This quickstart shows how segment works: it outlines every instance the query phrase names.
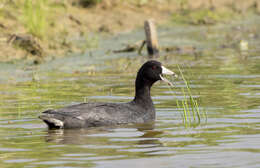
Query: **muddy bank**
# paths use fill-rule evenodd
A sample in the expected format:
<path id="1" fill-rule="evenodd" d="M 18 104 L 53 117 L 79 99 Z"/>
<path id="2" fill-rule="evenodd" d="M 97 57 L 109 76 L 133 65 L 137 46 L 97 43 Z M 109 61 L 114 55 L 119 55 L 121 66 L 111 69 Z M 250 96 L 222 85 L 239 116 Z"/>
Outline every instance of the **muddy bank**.
<path id="1" fill-rule="evenodd" d="M 164 24 L 170 21 L 180 21 L 189 24 L 215 24 L 227 19 L 232 19 L 236 16 L 246 15 L 249 10 L 258 13 L 260 12 L 260 0 L 216 0 L 180 1 L 176 0 L 162 1 L 154 1 L 150 2 L 142 0 L 131 1 L 109 0 L 103 0 L 96 4 L 85 7 L 80 4 L 78 0 L 73 0 L 62 2 L 54 0 L 40 1 L 24 0 L 20 1 L 4 0 L 0 4 L 0 62 L 15 62 L 23 59 L 32 61 L 36 63 L 46 60 L 63 56 L 72 53 L 77 53 L 84 52 L 93 48 L 97 48 L 99 40 L 108 34 L 115 34 L 119 32 L 126 32 L 142 26 L 144 21 L 149 18 L 154 18 L 158 24 Z M 202 13 L 196 11 L 204 11 Z"/>

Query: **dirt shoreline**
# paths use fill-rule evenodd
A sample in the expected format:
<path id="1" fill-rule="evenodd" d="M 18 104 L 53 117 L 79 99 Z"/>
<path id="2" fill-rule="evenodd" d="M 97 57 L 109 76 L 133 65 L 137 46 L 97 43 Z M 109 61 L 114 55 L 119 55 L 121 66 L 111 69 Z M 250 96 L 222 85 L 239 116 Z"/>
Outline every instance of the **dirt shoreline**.
<path id="1" fill-rule="evenodd" d="M 38 35 L 33 32 L 29 32 L 24 20 L 25 11 L 23 5 L 23 1 L 17 2 L 5 0 L 0 3 L 0 62 L 16 62 L 20 60 L 28 60 L 37 63 L 45 60 L 49 57 L 57 58 L 72 53 L 77 53 L 84 52 L 96 41 L 89 35 L 93 32 L 97 34 L 115 34 L 121 32 L 126 32 L 142 26 L 145 20 L 152 18 L 159 24 L 164 24 L 173 18 L 173 14 L 180 13 L 184 11 L 197 11 L 206 9 L 212 11 L 220 11 L 222 12 L 231 11 L 237 15 L 242 15 L 251 10 L 260 13 L 260 0 L 197 0 L 196 3 L 193 1 L 179 1 L 175 0 L 163 1 L 153 1 L 149 3 L 145 1 L 138 1 L 134 2 L 130 1 L 108 0 L 104 0 L 95 6 L 84 8 L 75 4 L 75 0 L 71 0 L 67 2 L 61 2 L 54 0 L 48 0 L 46 4 L 40 4 L 44 6 L 38 9 L 44 14 L 44 24 L 43 33 Z M 201 16 L 198 17 L 204 17 L 200 24 L 207 24 L 208 20 L 207 16 Z M 78 45 L 80 39 L 84 39 L 83 44 Z"/>

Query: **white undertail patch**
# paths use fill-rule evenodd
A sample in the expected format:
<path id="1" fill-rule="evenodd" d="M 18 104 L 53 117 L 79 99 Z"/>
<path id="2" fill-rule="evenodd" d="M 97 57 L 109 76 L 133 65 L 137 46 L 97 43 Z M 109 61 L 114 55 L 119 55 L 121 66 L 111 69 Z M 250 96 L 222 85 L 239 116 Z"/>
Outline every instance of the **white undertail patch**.
<path id="1" fill-rule="evenodd" d="M 48 121 L 52 123 L 56 126 L 62 128 L 64 127 L 64 123 L 60 120 L 53 118 L 49 118 Z"/>

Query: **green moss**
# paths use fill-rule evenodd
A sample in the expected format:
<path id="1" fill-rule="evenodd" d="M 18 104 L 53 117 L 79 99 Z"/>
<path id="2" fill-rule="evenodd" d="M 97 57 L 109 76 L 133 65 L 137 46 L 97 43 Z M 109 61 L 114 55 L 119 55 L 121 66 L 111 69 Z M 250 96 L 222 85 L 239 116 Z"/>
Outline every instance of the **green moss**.
<path id="1" fill-rule="evenodd" d="M 84 35 L 85 38 L 83 43 L 84 47 L 83 45 L 83 50 L 89 49 L 98 48 L 99 44 L 99 37 L 96 35 L 91 35 L 93 36 L 88 35 Z"/>
<path id="2" fill-rule="evenodd" d="M 214 23 L 225 21 L 233 17 L 234 17 L 234 12 L 233 12 L 230 10 L 224 10 L 220 11 L 207 9 L 200 9 L 198 10 L 183 10 L 177 13 L 173 14 L 172 18 L 174 22 L 188 24 L 192 24 L 196 25 L 203 24 L 209 25 L 212 24 L 216 24 Z"/>

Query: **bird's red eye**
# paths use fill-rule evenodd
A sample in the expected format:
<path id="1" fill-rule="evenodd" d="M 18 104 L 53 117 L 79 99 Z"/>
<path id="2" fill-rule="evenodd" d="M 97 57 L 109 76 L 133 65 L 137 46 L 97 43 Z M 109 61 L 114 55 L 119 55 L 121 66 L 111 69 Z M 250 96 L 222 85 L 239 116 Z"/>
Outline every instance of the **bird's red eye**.
<path id="1" fill-rule="evenodd" d="M 154 64 L 154 66 L 152 66 L 152 69 L 155 70 L 157 68 Z"/>

